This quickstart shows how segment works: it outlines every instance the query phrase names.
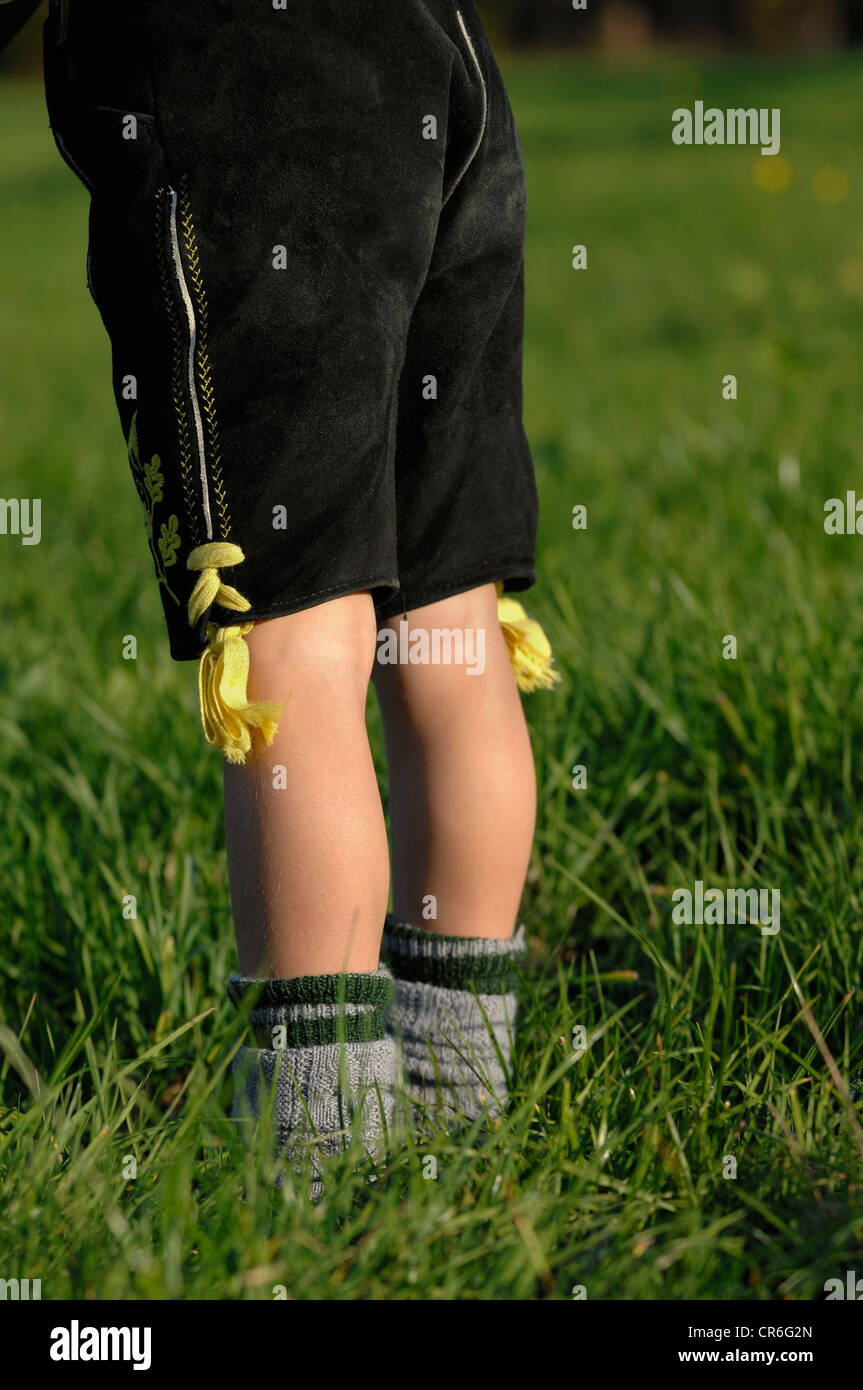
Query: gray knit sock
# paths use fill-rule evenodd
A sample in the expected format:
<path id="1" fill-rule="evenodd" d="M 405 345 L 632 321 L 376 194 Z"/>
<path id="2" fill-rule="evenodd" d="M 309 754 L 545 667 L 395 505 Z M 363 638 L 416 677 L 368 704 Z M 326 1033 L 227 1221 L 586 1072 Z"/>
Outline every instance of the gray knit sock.
<path id="1" fill-rule="evenodd" d="M 514 990 L 520 962 L 527 953 L 523 926 L 508 940 L 444 936 L 405 924 L 388 914 L 382 946 L 395 977 L 395 997 L 388 1021 L 400 1049 L 407 1089 L 416 1100 L 475 1118 L 487 1111 L 494 1118 L 507 1100 L 507 1076 L 511 1059 L 510 1039 L 515 1029 L 517 1003 Z"/>
<path id="2" fill-rule="evenodd" d="M 345 1150 L 355 1127 L 365 1150 L 378 1155 L 393 1119 L 396 1058 L 393 1040 L 386 1035 L 384 1015 L 394 993 L 391 973 L 383 968 L 372 974 L 313 976 L 287 980 L 258 980 L 232 975 L 226 989 L 237 1006 L 254 1001 L 248 1019 L 257 1046 L 240 1048 L 234 1062 L 235 1088 L 234 1119 L 257 1119 L 272 1095 L 276 1145 L 297 1168 L 305 1149 L 312 1148 L 312 1196 L 323 1190 L 318 1155 L 334 1155 Z"/>

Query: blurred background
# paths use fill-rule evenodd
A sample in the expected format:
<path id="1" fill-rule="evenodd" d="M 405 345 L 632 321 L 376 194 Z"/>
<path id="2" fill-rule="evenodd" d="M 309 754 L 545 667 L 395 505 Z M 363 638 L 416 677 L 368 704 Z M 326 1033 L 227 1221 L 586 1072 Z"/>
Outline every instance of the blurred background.
<path id="1" fill-rule="evenodd" d="M 863 0 L 587 0 L 480 0 L 518 123 L 529 181 L 524 411 L 541 497 L 539 583 L 524 602 L 549 633 L 564 680 L 556 693 L 525 697 L 537 763 L 540 811 L 523 911 L 532 953 L 519 1063 L 523 1079 L 582 1022 L 601 1036 L 604 1061 L 531 1097 L 517 1164 L 534 1245 L 527 1261 L 514 1222 L 461 1154 L 376 1244 L 358 1242 L 344 1287 L 391 1296 L 414 1246 L 426 1252 L 414 1296 L 534 1297 L 534 1249 L 545 1251 L 544 1289 L 566 1296 L 578 1260 L 595 1298 L 814 1297 L 837 1268 L 835 1251 L 863 1249 L 862 1194 L 839 1103 L 789 992 L 792 968 L 844 1076 L 863 1067 L 860 1009 L 851 1002 L 863 976 L 863 851 L 857 758 L 863 749 L 863 539 L 824 533 L 824 501 L 863 490 L 863 180 Z M 41 9 L 0 60 L 0 437 L 3 497 L 42 499 L 42 543 L 0 535 L 0 784 L 6 833 L 0 837 L 0 1024 L 70 1104 L 63 1149 L 79 1155 L 95 1138 L 125 1153 L 128 1106 L 142 1107 L 157 1152 L 179 1096 L 206 1094 L 231 1026 L 222 980 L 235 967 L 220 808 L 220 762 L 200 737 L 194 665 L 171 663 L 140 510 L 111 393 L 109 344 L 85 284 L 88 196 L 54 149 L 39 82 Z M 25 1066 L 0 1062 L 0 1125 L 19 1145 L 3 1170 L 9 1241 L 26 1273 L 51 1275 L 50 1293 L 211 1297 L 226 1268 L 248 1265 L 230 1191 L 211 1262 L 150 1266 L 151 1233 L 134 1217 L 135 1259 L 118 1260 L 103 1212 L 119 1201 L 114 1167 L 70 1163 L 57 1187 L 54 1121 L 31 1125 Z M 781 890 L 782 932 L 769 943 L 750 927 L 683 931 L 670 921 L 671 891 L 694 881 Z M 701 99 L 707 106 L 781 109 L 781 151 L 673 145 L 671 112 Z M 174 1198 L 154 1176 L 152 1222 L 196 1254 L 203 1237 L 192 1181 Z M 468 1192 L 491 1233 L 473 1241 L 422 1218 L 423 1203 L 455 1211 Z M 315 1244 L 292 1248 L 290 1278 L 326 1298 L 330 1267 Z M 725 1153 L 740 1154 L 750 1212 L 720 1172 Z M 223 1130 L 193 1179 L 216 1191 Z M 384 798 L 386 782 L 377 709 L 370 699 L 369 726 Z M 159 1170 L 185 1162 L 182 1133 L 160 1150 Z M 138 918 L 122 920 L 122 895 L 137 897 Z M 137 636 L 137 660 L 122 659 L 125 635 Z M 587 508 L 587 529 L 573 530 L 573 507 Z M 573 790 L 574 766 L 587 768 L 587 788 Z M 34 1222 L 34 1173 L 45 1177 Z M 127 1103 L 128 1072 L 142 1091 Z"/>
<path id="2" fill-rule="evenodd" d="M 614 51 L 636 51 L 667 44 L 695 44 L 723 49 L 744 48 L 781 52 L 826 50 L 863 40 L 863 0 L 586 0 L 583 10 L 574 13 L 573 0 L 481 0 L 479 7 L 491 37 L 499 43 L 515 47 L 571 46 Z M 0 61 L 3 71 L 35 72 L 39 62 L 38 41 L 32 30 L 17 44 L 16 51 Z"/>

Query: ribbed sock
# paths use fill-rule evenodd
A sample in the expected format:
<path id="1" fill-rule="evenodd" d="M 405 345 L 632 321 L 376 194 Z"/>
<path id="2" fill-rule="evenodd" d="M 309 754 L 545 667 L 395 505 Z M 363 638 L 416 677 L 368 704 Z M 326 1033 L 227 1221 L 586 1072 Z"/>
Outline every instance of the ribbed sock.
<path id="1" fill-rule="evenodd" d="M 385 1130 L 392 1128 L 397 1060 L 393 1040 L 386 1034 L 385 1013 L 394 993 L 391 973 L 383 968 L 372 974 L 348 974 L 265 980 L 232 975 L 226 987 L 236 1006 L 254 1001 L 248 1018 L 256 1046 L 240 1048 L 234 1063 L 235 1085 L 234 1118 L 258 1118 L 273 1087 L 273 1121 L 277 1148 L 298 1162 L 301 1151 L 315 1134 L 314 1154 L 334 1155 L 346 1149 L 355 1125 L 365 1149 L 373 1155 L 380 1151 Z M 321 1165 L 313 1158 L 312 1196 L 321 1192 Z"/>
<path id="2" fill-rule="evenodd" d="M 395 995 L 388 1022 L 398 1045 L 410 1095 L 428 1105 L 476 1118 L 486 1112 L 494 1118 L 507 1100 L 507 1076 L 511 1060 L 510 1038 L 514 1034 L 517 1008 L 515 990 L 519 965 L 526 954 L 524 930 L 521 926 L 510 940 L 445 936 L 413 927 L 388 914 L 382 946 L 395 978 Z"/>

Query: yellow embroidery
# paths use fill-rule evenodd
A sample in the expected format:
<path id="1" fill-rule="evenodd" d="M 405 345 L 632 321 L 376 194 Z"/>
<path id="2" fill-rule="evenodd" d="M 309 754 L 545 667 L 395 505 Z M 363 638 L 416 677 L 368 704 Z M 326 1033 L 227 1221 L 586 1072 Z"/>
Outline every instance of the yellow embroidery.
<path id="1" fill-rule="evenodd" d="M 157 196 L 161 224 L 167 220 L 164 199 L 170 197 L 171 246 L 185 305 L 192 320 L 188 344 L 171 284 L 163 227 L 158 228 L 158 263 L 171 330 L 173 351 L 172 388 L 177 417 L 182 487 L 195 544 L 187 558 L 187 568 L 199 573 L 187 605 L 190 625 L 197 627 L 213 605 L 239 613 L 248 612 L 252 604 L 233 587 L 223 582 L 219 570 L 244 563 L 243 549 L 228 541 L 231 525 L 221 466 L 219 433 L 208 347 L 208 307 L 200 266 L 197 239 L 183 177 L 179 196 L 171 189 L 160 189 Z M 252 630 L 253 622 L 224 625 L 206 622 L 207 644 L 199 663 L 199 698 L 205 738 L 233 763 L 243 763 L 251 748 L 253 729 L 258 729 L 267 746 L 273 741 L 283 705 L 271 702 L 250 703 L 246 695 L 250 653 L 244 638 Z M 201 468 L 200 485 L 204 492 L 201 515 L 209 534 L 212 529 L 207 478 L 209 473 L 222 539 L 201 541 L 192 448 L 193 439 L 186 395 L 190 391 Z M 162 526 L 156 549 L 164 567 L 176 563 L 180 540 L 176 516 Z M 163 494 L 159 459 L 154 455 L 149 472 L 141 470 L 142 488 Z M 181 237 L 188 280 L 184 275 Z M 194 341 L 194 358 L 188 358 Z"/>
<path id="2" fill-rule="evenodd" d="M 213 490 L 222 525 L 222 536 L 227 539 L 231 524 L 221 467 L 220 445 L 208 345 L 208 305 L 200 265 L 197 239 L 187 193 L 187 181 L 184 176 L 180 183 L 179 211 L 188 269 L 197 312 L 197 335 L 196 356 L 199 391 L 208 437 L 208 461 Z"/>
<path id="3" fill-rule="evenodd" d="M 146 512 L 145 520 L 150 548 L 153 555 L 159 582 L 179 606 L 180 600 L 169 585 L 166 570 L 176 564 L 181 541 L 177 515 L 172 515 L 161 525 L 158 540 L 155 536 L 155 508 L 164 498 L 164 478 L 159 455 L 153 454 L 149 461 L 142 463 L 139 454 L 136 410 L 131 423 L 128 442 L 130 466 L 137 489 Z"/>
<path id="4" fill-rule="evenodd" d="M 199 509 L 196 496 L 192 462 L 191 434 L 183 387 L 183 369 L 185 352 L 182 332 L 170 283 L 165 250 L 166 188 L 160 188 L 156 194 L 158 213 L 156 220 L 157 263 L 172 337 L 172 357 L 171 388 L 177 421 L 179 459 L 183 496 L 192 539 L 195 544 L 200 543 Z"/>

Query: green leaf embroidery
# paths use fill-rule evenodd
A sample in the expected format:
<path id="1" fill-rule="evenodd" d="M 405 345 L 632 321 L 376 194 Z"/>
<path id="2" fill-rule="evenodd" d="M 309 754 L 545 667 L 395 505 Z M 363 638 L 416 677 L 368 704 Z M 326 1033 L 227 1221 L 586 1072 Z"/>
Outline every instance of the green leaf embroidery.
<path id="1" fill-rule="evenodd" d="M 166 568 L 175 564 L 177 560 L 177 552 L 180 546 L 180 537 L 178 529 L 178 519 L 176 515 L 172 515 L 167 524 L 162 524 L 160 532 L 159 545 L 159 550 Z"/>
<path id="2" fill-rule="evenodd" d="M 168 584 L 166 570 L 177 563 L 181 540 L 177 515 L 172 515 L 161 525 L 157 544 L 155 538 L 155 508 L 164 498 L 164 479 L 160 456 L 155 453 L 143 466 L 140 458 L 136 411 L 131 423 L 128 440 L 129 460 L 134 482 L 146 512 L 145 521 L 150 549 L 154 559 L 158 580 L 179 606 L 180 600 Z"/>
<path id="3" fill-rule="evenodd" d="M 154 504 L 159 503 L 163 499 L 164 480 L 161 469 L 161 461 L 159 455 L 153 455 L 149 464 L 145 465 L 144 474 L 144 485 Z"/>

